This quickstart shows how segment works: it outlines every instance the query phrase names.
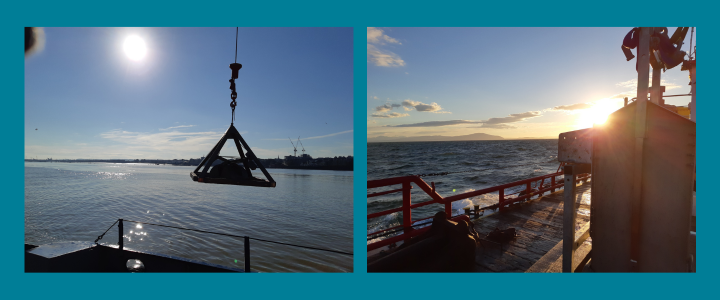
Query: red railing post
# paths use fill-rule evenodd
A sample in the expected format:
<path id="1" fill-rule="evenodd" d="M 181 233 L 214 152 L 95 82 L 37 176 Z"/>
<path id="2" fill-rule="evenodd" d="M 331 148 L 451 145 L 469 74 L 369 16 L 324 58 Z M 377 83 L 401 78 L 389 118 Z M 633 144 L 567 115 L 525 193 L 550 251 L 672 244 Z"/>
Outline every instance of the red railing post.
<path id="1" fill-rule="evenodd" d="M 445 197 L 440 196 L 436 191 L 434 182 L 428 184 L 420 178 L 412 176 L 399 177 L 368 181 L 368 189 L 372 189 L 386 186 L 397 185 L 403 185 L 398 189 L 368 194 L 368 198 L 399 192 L 403 193 L 403 206 L 379 212 L 368 214 L 368 220 L 371 219 L 399 212 L 403 213 L 402 225 L 397 226 L 377 232 L 380 233 L 391 229 L 395 230 L 402 227 L 404 232 L 403 234 L 380 241 L 368 245 L 368 250 L 372 250 L 399 241 L 406 240 L 427 230 L 429 227 L 413 230 L 411 209 L 436 204 L 443 204 L 445 207 L 445 212 L 448 218 L 452 218 L 452 203 L 457 201 L 490 193 L 498 192 L 499 196 L 497 206 L 500 212 L 506 211 L 505 205 L 513 200 L 518 199 L 511 196 L 516 194 L 514 192 L 506 196 L 505 189 L 518 187 L 526 185 L 526 191 L 531 191 L 533 182 L 539 182 L 537 187 L 539 191 L 544 189 L 543 185 L 546 178 L 550 178 L 551 187 L 546 188 L 550 191 L 562 190 L 564 185 L 557 186 L 557 177 L 563 174 L 560 172 L 531 178 L 475 191 L 468 192 Z M 412 205 L 411 198 L 412 183 L 415 183 L 422 191 L 431 196 L 434 200 Z M 582 179 L 587 180 L 591 177 L 591 174 L 584 174 L 576 180 Z M 529 197 L 524 195 L 515 197 Z M 377 233 L 372 233 L 369 236 Z"/>
<path id="2" fill-rule="evenodd" d="M 411 203 L 411 182 L 402 182 L 403 196 L 403 221 L 404 233 L 408 233 L 412 230 Z"/>
<path id="3" fill-rule="evenodd" d="M 504 188 L 501 188 L 499 191 L 499 211 L 502 212 L 504 211 L 504 204 L 503 206 L 504 198 Z"/>
<path id="4" fill-rule="evenodd" d="M 531 183 L 533 182 L 527 182 L 526 188 L 526 192 L 527 198 L 526 197 L 525 201 L 529 201 L 531 197 L 530 195 L 532 191 Z"/>

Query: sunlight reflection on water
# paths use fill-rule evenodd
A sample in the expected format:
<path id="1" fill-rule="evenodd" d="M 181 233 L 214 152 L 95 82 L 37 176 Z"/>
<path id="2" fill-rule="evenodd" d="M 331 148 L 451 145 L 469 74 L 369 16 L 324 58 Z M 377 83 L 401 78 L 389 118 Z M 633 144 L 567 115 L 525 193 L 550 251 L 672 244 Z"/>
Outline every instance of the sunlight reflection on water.
<path id="1" fill-rule="evenodd" d="M 279 184 L 275 189 L 194 183 L 188 176 L 193 167 L 146 165 L 59 163 L 30 162 L 25 164 L 25 241 L 31 244 L 42 244 L 54 241 L 93 241 L 118 218 L 189 228 L 243 235 L 277 241 L 352 252 L 352 172 L 342 172 L 307 170 L 268 170 Z M 125 222 L 125 247 L 194 259 L 232 267 L 243 267 L 243 240 L 174 229 Z M 251 244 L 253 269 L 263 272 L 352 272 L 352 257 L 342 255 L 255 242 Z M 118 235 L 116 226 L 99 242 L 113 245 L 117 244 Z"/>

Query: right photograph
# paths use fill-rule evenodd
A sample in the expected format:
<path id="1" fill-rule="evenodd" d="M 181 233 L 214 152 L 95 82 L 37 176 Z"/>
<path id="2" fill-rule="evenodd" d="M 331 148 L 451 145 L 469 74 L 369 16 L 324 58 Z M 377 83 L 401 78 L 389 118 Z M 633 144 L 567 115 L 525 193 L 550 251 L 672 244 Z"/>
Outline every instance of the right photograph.
<path id="1" fill-rule="evenodd" d="M 410 28 L 368 27 L 367 36 L 367 272 L 514 272 L 541 273 L 578 272 L 696 272 L 696 91 L 696 27 L 511 28 Z"/>

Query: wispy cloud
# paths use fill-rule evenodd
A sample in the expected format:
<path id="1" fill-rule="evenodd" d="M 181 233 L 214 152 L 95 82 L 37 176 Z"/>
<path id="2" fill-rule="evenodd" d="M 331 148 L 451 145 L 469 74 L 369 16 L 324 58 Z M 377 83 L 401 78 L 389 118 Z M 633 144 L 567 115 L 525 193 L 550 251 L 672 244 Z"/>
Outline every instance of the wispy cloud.
<path id="1" fill-rule="evenodd" d="M 523 121 L 531 118 L 538 117 L 542 115 L 540 111 L 530 111 L 523 113 L 515 114 L 511 114 L 507 117 L 497 118 L 491 118 L 483 122 L 485 124 L 496 124 L 511 123 Z"/>
<path id="2" fill-rule="evenodd" d="M 302 137 L 301 140 L 316 139 L 324 138 L 338 135 L 342 134 L 349 133 L 353 132 L 353 130 L 345 130 L 347 131 L 338 132 L 320 136 L 308 137 Z M 281 139 L 263 139 L 266 140 L 274 140 L 278 141 L 283 140 L 281 141 L 285 141 L 288 139 L 284 139 L 280 138 Z"/>
<path id="3" fill-rule="evenodd" d="M 459 120 L 450 120 L 446 121 L 433 121 L 417 123 L 410 124 L 392 125 L 388 125 L 388 127 L 432 127 L 447 126 L 467 124 L 480 124 L 484 122 L 482 121 Z"/>
<path id="4" fill-rule="evenodd" d="M 571 111 L 587 109 L 593 106 L 595 104 L 591 103 L 575 103 L 577 104 L 564 105 L 556 106 L 552 108 L 548 109 L 554 111 Z"/>
<path id="5" fill-rule="evenodd" d="M 388 67 L 395 67 L 404 66 L 405 62 L 396 54 L 390 51 L 386 50 L 381 50 L 370 44 L 367 44 L 367 58 L 369 63 L 373 63 L 377 66 Z"/>
<path id="6" fill-rule="evenodd" d="M 387 35 L 385 35 L 383 30 L 378 28 L 372 27 L 368 27 L 367 30 L 367 42 L 376 44 L 383 45 L 387 42 L 387 43 L 396 44 L 401 44 L 397 39 L 390 37 Z"/>
<path id="7" fill-rule="evenodd" d="M 633 79 L 626 81 L 617 83 L 616 86 L 628 88 L 636 88 L 637 86 L 637 79 Z"/>
<path id="8" fill-rule="evenodd" d="M 367 59 L 368 63 L 372 63 L 377 66 L 388 67 L 397 67 L 404 66 L 405 63 L 400 56 L 386 49 L 377 48 L 380 46 L 386 45 L 387 43 L 401 45 L 399 41 L 385 34 L 383 30 L 373 27 L 367 27 Z"/>
<path id="9" fill-rule="evenodd" d="M 342 134 L 349 133 L 353 132 L 353 130 L 346 130 L 348 131 L 344 131 L 330 134 L 321 136 L 319 136 L 304 138 L 305 139 L 317 139 L 329 137 L 338 135 Z"/>
<path id="10" fill-rule="evenodd" d="M 617 83 L 616 86 L 627 88 L 631 88 L 635 90 L 637 89 L 637 85 L 638 83 L 637 79 L 633 79 L 626 81 Z M 666 90 L 680 88 L 681 86 L 674 83 L 669 82 L 663 79 L 661 79 L 661 86 L 665 86 Z M 650 74 L 649 81 L 649 86 L 652 86 L 652 74 Z"/>
<path id="11" fill-rule="evenodd" d="M 375 118 L 393 118 L 406 117 L 410 115 L 406 113 L 402 113 L 392 112 L 394 113 L 389 113 L 385 114 L 381 113 L 373 113 L 371 116 Z"/>
<path id="12" fill-rule="evenodd" d="M 158 130 L 165 131 L 173 129 L 182 128 L 187 128 L 194 127 L 197 125 L 178 125 L 180 126 L 176 126 L 160 129 Z"/>
<path id="13" fill-rule="evenodd" d="M 486 123 L 479 127 L 482 128 L 501 129 L 513 129 L 517 128 L 517 127 L 501 123 L 499 124 L 488 124 Z"/>
<path id="14" fill-rule="evenodd" d="M 176 152 L 180 149 L 184 151 L 199 151 L 200 153 L 208 151 L 217 140 L 222 136 L 222 132 L 183 132 L 175 131 L 155 133 L 133 132 L 117 129 L 106 132 L 100 134 L 100 137 L 106 139 L 130 146 L 135 150 L 139 150 L 159 153 Z"/>
<path id="15" fill-rule="evenodd" d="M 409 124 L 393 125 L 389 125 L 386 127 L 429 127 L 450 126 L 457 125 L 480 124 L 484 124 L 480 127 L 499 129 L 504 129 L 515 128 L 504 124 L 519 122 L 532 118 L 541 116 L 543 114 L 539 111 L 530 111 L 525 113 L 511 114 L 507 117 L 495 118 L 491 118 L 487 120 L 459 120 L 437 121 L 433 121 Z"/>

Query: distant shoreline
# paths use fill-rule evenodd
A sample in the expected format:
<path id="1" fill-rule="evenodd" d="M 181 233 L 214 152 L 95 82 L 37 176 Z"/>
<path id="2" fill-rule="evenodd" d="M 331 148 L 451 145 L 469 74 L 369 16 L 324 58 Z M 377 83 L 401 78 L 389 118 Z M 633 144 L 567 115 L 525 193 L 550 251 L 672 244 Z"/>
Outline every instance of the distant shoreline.
<path id="1" fill-rule="evenodd" d="M 148 162 L 149 161 L 138 162 L 131 160 L 64 160 L 66 159 L 58 160 L 25 159 L 24 162 L 34 162 L 57 163 L 128 163 L 152 165 L 161 165 L 184 166 L 196 166 L 185 162 L 182 163 L 178 162 L 175 163 L 171 162 L 164 162 L 160 160 Z M 278 167 L 274 166 L 272 167 L 266 167 L 266 169 L 295 169 L 318 170 L 341 171 L 353 171 L 353 167 L 337 166 L 290 166 Z"/>
<path id="2" fill-rule="evenodd" d="M 467 142 L 490 141 L 513 141 L 536 140 L 556 140 L 559 138 L 519 138 L 515 139 L 507 139 L 485 140 L 449 140 L 427 141 L 368 141 L 367 144 L 386 143 L 415 143 L 438 142 Z"/>

